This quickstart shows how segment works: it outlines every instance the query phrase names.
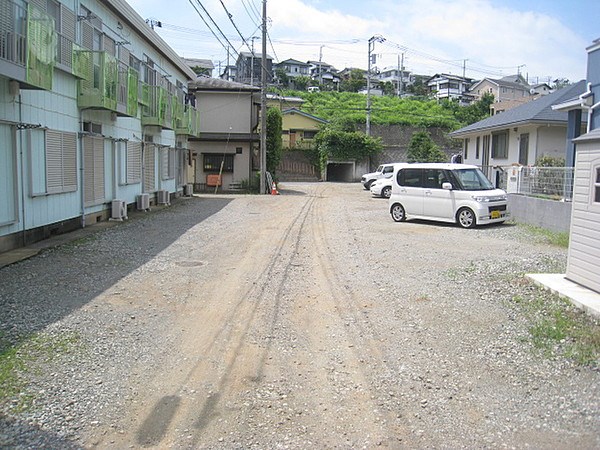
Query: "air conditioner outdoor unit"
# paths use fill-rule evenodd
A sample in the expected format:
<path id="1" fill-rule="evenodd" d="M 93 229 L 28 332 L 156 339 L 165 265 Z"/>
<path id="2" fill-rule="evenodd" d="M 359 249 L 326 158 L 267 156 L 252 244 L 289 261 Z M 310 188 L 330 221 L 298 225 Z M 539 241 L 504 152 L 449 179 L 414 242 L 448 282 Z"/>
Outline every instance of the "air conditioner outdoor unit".
<path id="1" fill-rule="evenodd" d="M 147 193 L 143 193 L 139 195 L 138 194 L 136 204 L 137 210 L 149 211 L 150 207 L 150 203 L 149 194 Z"/>
<path id="2" fill-rule="evenodd" d="M 185 185 L 184 186 L 184 196 L 188 196 L 189 197 L 193 195 L 193 184 L 189 183 Z"/>
<path id="3" fill-rule="evenodd" d="M 168 191 L 166 190 L 160 190 L 158 191 L 157 192 L 157 203 L 159 204 L 166 205 L 170 205 L 170 195 Z"/>
<path id="4" fill-rule="evenodd" d="M 111 209 L 111 215 L 110 220 L 116 220 L 121 221 L 128 218 L 127 213 L 127 205 L 125 201 L 116 199 L 112 200 Z"/>

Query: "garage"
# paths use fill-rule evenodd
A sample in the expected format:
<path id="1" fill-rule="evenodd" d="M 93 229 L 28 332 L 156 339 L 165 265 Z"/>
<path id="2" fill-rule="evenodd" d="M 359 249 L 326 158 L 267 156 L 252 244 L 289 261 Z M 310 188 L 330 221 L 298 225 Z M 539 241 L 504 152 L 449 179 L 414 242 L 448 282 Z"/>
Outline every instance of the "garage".
<path id="1" fill-rule="evenodd" d="M 326 181 L 343 182 L 354 182 L 354 176 L 355 162 L 328 162 L 326 170 Z"/>

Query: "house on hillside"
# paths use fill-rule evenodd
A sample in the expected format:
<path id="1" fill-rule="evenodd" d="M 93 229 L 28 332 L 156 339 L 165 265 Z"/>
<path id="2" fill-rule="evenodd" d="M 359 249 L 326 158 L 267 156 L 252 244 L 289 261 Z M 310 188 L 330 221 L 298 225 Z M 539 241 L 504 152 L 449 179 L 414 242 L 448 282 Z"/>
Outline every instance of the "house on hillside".
<path id="1" fill-rule="evenodd" d="M 261 82 L 263 57 L 261 53 L 240 52 L 236 64 L 236 72 L 235 81 L 239 83 L 248 84 L 255 86 L 260 86 Z M 267 54 L 265 60 L 267 75 L 267 83 L 271 83 L 273 80 L 273 58 Z"/>
<path id="2" fill-rule="evenodd" d="M 182 58 L 183 60 L 197 75 L 212 76 L 214 68 L 214 65 L 212 61 L 208 59 L 188 58 Z"/>
<path id="3" fill-rule="evenodd" d="M 532 165 L 540 156 L 564 157 L 567 132 L 568 113 L 553 110 L 552 106 L 577 96 L 586 90 L 586 81 L 581 81 L 553 93 L 457 130 L 449 134 L 452 138 L 463 139 L 463 162 L 481 166 L 492 181 L 496 178 L 497 170 L 493 167 L 517 165 Z"/>
<path id="4" fill-rule="evenodd" d="M 505 77 L 498 79 L 485 78 L 474 83 L 470 87 L 469 92 L 476 101 L 481 99 L 484 94 L 488 93 L 494 95 L 494 102 L 502 102 L 506 101 L 527 103 L 536 92 L 532 90 L 532 86 L 530 86 L 522 75 L 518 74 Z"/>
<path id="5" fill-rule="evenodd" d="M 237 67 L 234 65 L 227 65 L 219 76 L 219 78 L 228 81 L 236 81 L 237 73 Z"/>
<path id="6" fill-rule="evenodd" d="M 253 167 L 258 167 L 258 153 L 259 137 L 257 130 L 259 120 L 260 88 L 244 84 L 213 78 L 199 78 L 189 84 L 189 91 L 194 97 L 202 119 L 200 125 L 200 134 L 192 139 L 189 144 L 192 154 L 192 175 L 189 181 L 194 183 L 195 190 L 201 191 L 207 188 L 214 188 L 218 184 L 223 190 L 238 189 L 242 182 L 251 180 Z"/>
<path id="7" fill-rule="evenodd" d="M 313 144 L 314 138 L 319 131 L 322 125 L 327 124 L 327 121 L 295 108 L 282 111 L 282 132 L 283 148 L 288 150 L 293 149 L 307 149 L 312 148 Z"/>
<path id="8" fill-rule="evenodd" d="M 473 82 L 473 79 L 449 74 L 445 74 L 436 74 L 428 79 L 425 83 L 429 93 L 439 100 L 442 99 L 457 100 L 462 104 L 471 104 L 472 98 L 469 92 L 469 88 Z"/>
<path id="9" fill-rule="evenodd" d="M 147 210 L 152 203 L 168 203 L 173 195 L 180 195 L 187 188 L 186 169 L 189 163 L 188 138 L 198 136 L 199 115 L 187 92 L 187 84 L 197 76 L 141 17 L 123 0 L 98 0 L 61 2 L 39 1 L 26 3 L 0 0 L 0 168 L 0 252 L 109 218 L 123 219 L 132 206 Z"/>

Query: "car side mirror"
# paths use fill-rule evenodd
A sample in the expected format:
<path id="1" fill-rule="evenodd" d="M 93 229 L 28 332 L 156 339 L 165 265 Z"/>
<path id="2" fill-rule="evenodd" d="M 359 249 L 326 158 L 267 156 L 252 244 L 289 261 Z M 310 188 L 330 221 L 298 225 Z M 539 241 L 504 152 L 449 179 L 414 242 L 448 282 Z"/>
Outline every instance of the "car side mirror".
<path id="1" fill-rule="evenodd" d="M 452 184 L 449 182 L 446 182 L 442 183 L 442 189 L 448 190 L 452 190 L 453 188 Z"/>

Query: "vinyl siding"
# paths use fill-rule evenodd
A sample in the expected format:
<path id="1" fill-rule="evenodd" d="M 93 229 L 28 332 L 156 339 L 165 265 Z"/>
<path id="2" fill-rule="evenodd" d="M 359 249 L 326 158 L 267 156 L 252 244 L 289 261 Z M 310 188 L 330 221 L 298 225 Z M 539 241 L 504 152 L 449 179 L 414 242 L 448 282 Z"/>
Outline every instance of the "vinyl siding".
<path id="1" fill-rule="evenodd" d="M 600 203 L 593 203 L 593 186 L 595 174 L 595 168 L 600 166 L 600 141 L 578 144 L 574 189 L 572 221 L 567 271 L 567 278 L 600 293 Z"/>

